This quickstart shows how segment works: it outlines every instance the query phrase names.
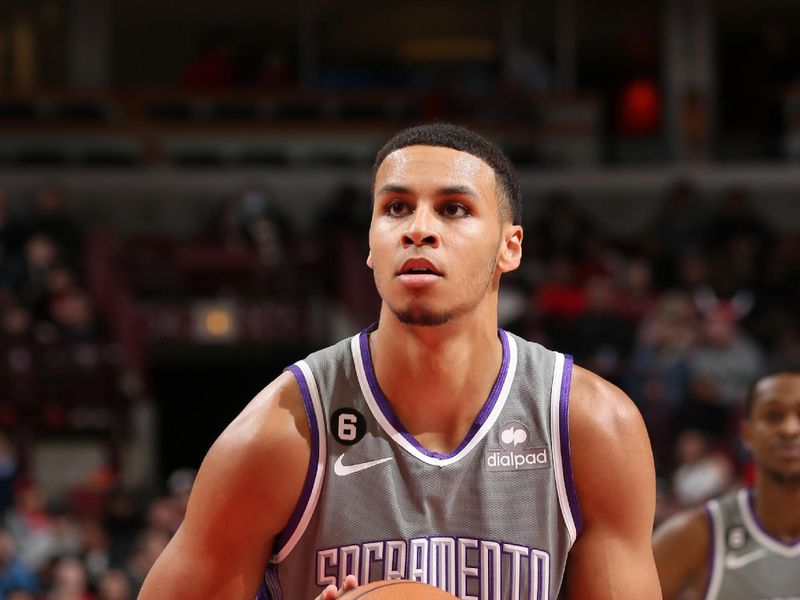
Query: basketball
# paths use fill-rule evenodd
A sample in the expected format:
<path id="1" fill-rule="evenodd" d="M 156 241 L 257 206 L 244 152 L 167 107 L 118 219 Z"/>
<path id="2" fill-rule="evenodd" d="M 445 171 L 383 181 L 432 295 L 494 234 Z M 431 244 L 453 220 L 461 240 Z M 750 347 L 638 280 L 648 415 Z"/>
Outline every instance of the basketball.
<path id="1" fill-rule="evenodd" d="M 340 600 L 418 600 L 451 600 L 456 597 L 438 588 L 423 583 L 405 580 L 385 580 L 383 581 L 373 582 L 350 591 L 340 597 Z"/>

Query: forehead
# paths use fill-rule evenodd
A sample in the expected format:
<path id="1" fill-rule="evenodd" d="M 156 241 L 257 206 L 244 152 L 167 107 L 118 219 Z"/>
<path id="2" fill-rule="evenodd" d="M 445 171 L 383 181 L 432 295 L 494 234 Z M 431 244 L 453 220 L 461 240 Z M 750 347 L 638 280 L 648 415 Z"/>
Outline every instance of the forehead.
<path id="1" fill-rule="evenodd" d="M 753 408 L 757 408 L 760 403 L 764 403 L 772 401 L 777 401 L 789 403 L 794 403 L 800 406 L 800 374 L 790 373 L 779 373 L 766 377 L 758 382 L 754 390 L 754 403 Z"/>
<path id="2" fill-rule="evenodd" d="M 429 184 L 439 186 L 448 186 L 468 184 L 476 186 L 493 186 L 495 181 L 493 169 L 481 159 L 469 153 L 446 147 L 416 145 L 401 148 L 390 153 L 381 164 L 376 174 L 376 190 L 385 183 L 400 184 L 408 186 Z"/>

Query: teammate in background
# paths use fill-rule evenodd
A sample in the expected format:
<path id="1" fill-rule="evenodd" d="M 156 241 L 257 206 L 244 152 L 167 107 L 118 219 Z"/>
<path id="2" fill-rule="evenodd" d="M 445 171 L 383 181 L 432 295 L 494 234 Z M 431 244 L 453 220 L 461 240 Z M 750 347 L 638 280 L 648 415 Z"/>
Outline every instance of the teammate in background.
<path id="1" fill-rule="evenodd" d="M 756 478 L 753 489 L 743 489 L 709 502 L 705 506 L 678 514 L 659 527 L 654 538 L 654 550 L 661 584 L 665 599 L 679 598 L 683 592 L 693 591 L 692 598 L 711 600 L 784 600 L 800 597 L 800 369 L 774 371 L 761 376 L 750 386 L 745 403 L 741 435 L 755 462 Z"/>
<path id="2" fill-rule="evenodd" d="M 198 474 L 184 523 L 147 577 L 140 598 L 146 600 L 334 598 L 340 588 L 382 579 L 405 578 L 430 583 L 462 597 L 555 600 L 561 592 L 571 599 L 653 600 L 660 596 L 651 543 L 655 496 L 652 456 L 643 422 L 631 401 L 613 385 L 572 363 L 572 359 L 498 329 L 497 309 L 500 275 L 518 268 L 522 256 L 521 195 L 512 165 L 498 148 L 471 130 L 435 123 L 403 131 L 388 141 L 375 158 L 369 264 L 382 300 L 379 322 L 354 336 L 292 365 L 249 404 L 212 446 Z"/>

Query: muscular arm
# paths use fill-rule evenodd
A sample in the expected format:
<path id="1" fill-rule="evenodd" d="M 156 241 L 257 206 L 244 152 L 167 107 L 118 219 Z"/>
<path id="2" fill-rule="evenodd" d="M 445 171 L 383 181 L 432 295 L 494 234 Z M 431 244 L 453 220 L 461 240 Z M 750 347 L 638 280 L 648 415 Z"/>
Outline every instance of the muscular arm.
<path id="1" fill-rule="evenodd" d="M 140 600 L 196 600 L 213 598 L 217 600 L 253 600 L 259 586 L 276 537 L 288 521 L 301 493 L 310 458 L 310 437 L 307 419 L 298 389 L 291 374 L 284 373 L 258 395 L 228 427 L 211 447 L 199 471 L 192 493 L 184 522 L 149 573 L 139 596 Z"/>
<path id="2" fill-rule="evenodd" d="M 655 505 L 655 476 L 649 440 L 642 420 L 636 407 L 619 389 L 588 371 L 575 366 L 573 371 L 570 398 L 569 425 L 574 480 L 583 518 L 583 531 L 578 537 L 568 557 L 567 572 L 567 598 L 585 600 L 651 600 L 661 598 L 651 544 Z"/>
<path id="3" fill-rule="evenodd" d="M 695 509 L 677 515 L 669 519 L 656 530 L 653 542 L 654 553 L 660 582 L 665 600 L 675 600 L 687 588 L 693 588 L 699 597 L 703 592 L 709 566 L 708 561 L 710 541 L 710 531 L 707 514 L 701 509 Z"/>

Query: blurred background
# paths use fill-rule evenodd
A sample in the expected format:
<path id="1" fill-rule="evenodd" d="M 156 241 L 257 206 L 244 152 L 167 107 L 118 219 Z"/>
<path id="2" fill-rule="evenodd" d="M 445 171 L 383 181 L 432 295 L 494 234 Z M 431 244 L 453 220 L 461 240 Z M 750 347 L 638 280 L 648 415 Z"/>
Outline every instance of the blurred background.
<path id="1" fill-rule="evenodd" d="M 213 440 L 246 403 L 286 365 L 375 321 L 379 304 L 365 261 L 371 164 L 376 150 L 394 131 L 421 122 L 441 119 L 470 126 L 504 146 L 520 172 L 525 202 L 525 257 L 522 269 L 504 279 L 499 319 L 504 328 L 564 352 L 622 387 L 640 407 L 651 433 L 659 480 L 658 520 L 753 477 L 737 437 L 738 408 L 748 381 L 763 368 L 800 360 L 800 60 L 800 6 L 794 0 L 662 0 L 657 2 L 566 0 L 345 0 L 153 2 L 149 0 L 0 0 L 0 513 L 0 598 L 129 600 L 181 520 L 195 471 Z"/>

